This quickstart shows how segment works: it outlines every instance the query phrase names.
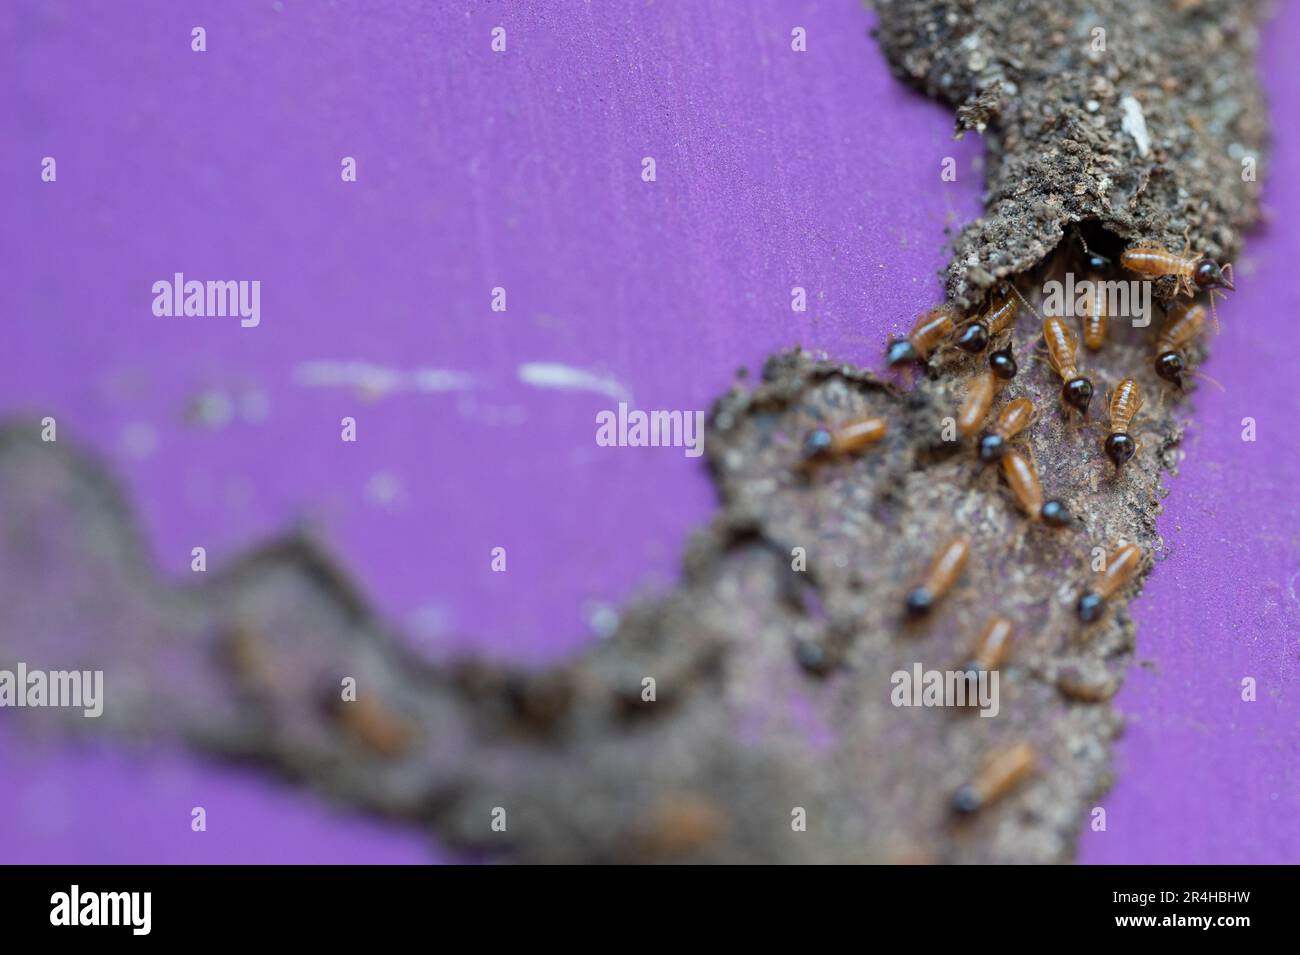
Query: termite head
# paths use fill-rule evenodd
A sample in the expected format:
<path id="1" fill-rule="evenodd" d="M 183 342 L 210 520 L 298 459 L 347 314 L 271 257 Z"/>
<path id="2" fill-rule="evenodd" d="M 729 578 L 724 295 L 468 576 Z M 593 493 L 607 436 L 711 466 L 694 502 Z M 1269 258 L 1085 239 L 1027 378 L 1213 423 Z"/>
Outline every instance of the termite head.
<path id="1" fill-rule="evenodd" d="M 998 378 L 1004 380 L 1011 380 L 1016 376 L 1018 369 L 1017 363 L 1012 353 L 1011 345 L 1005 348 L 991 353 L 988 360 L 989 367 Z"/>
<path id="2" fill-rule="evenodd" d="M 809 432 L 803 444 L 802 454 L 804 462 L 809 462 L 824 456 L 830 452 L 833 444 L 833 437 L 828 429 L 819 427 Z"/>
<path id="3" fill-rule="evenodd" d="M 1137 449 L 1136 441 L 1127 433 L 1117 432 L 1109 435 L 1106 439 L 1104 445 L 1105 452 L 1117 469 L 1121 468 L 1125 464 L 1133 457 Z"/>
<path id="4" fill-rule="evenodd" d="M 983 801 L 977 788 L 971 784 L 965 784 L 958 789 L 954 795 L 952 804 L 954 811 L 960 814 L 968 815 L 977 811 L 981 808 Z"/>
<path id="5" fill-rule="evenodd" d="M 1106 257 L 1093 253 L 1088 256 L 1087 263 L 1090 270 L 1096 272 L 1102 272 L 1108 270 L 1111 265 L 1111 261 Z"/>
<path id="6" fill-rule="evenodd" d="M 1063 401 L 1086 417 L 1088 409 L 1093 393 L 1092 383 L 1086 377 L 1077 377 L 1065 383 L 1061 393 Z"/>
<path id="7" fill-rule="evenodd" d="M 1040 514 L 1042 521 L 1052 527 L 1066 527 L 1073 523 L 1073 518 L 1065 504 L 1058 499 L 1051 499 L 1043 504 Z"/>
<path id="8" fill-rule="evenodd" d="M 1199 260 L 1194 268 L 1193 279 L 1197 288 L 1202 291 L 1220 288 L 1226 288 L 1234 291 L 1234 286 L 1224 275 L 1220 266 L 1213 260 L 1207 258 Z"/>
<path id="9" fill-rule="evenodd" d="M 929 589 L 923 586 L 917 586 L 908 593 L 905 604 L 907 615 L 912 618 L 920 618 L 929 613 L 932 608 L 934 601 L 933 595 Z"/>
<path id="10" fill-rule="evenodd" d="M 979 460 L 984 464 L 989 464 L 997 462 L 1005 455 L 1007 443 L 1001 436 L 995 433 L 987 433 L 979 440 L 978 454 Z"/>
<path id="11" fill-rule="evenodd" d="M 987 348 L 989 341 L 988 329 L 983 322 L 978 321 L 972 323 L 966 327 L 956 341 L 956 346 L 969 353 L 978 353 L 983 351 Z"/>
<path id="12" fill-rule="evenodd" d="M 887 365 L 893 367 L 910 362 L 919 361 L 921 356 L 912 342 L 906 339 L 901 339 L 890 342 L 886 354 Z"/>
<path id="13" fill-rule="evenodd" d="M 1094 591 L 1087 591 L 1080 596 L 1077 603 L 1077 614 L 1081 622 L 1086 624 L 1094 622 L 1100 618 L 1105 610 L 1106 602 L 1104 597 Z"/>
<path id="14" fill-rule="evenodd" d="M 1166 351 L 1159 355 L 1155 362 L 1155 370 L 1158 376 L 1182 389 L 1182 374 L 1185 369 L 1185 363 L 1180 353 L 1176 351 Z"/>

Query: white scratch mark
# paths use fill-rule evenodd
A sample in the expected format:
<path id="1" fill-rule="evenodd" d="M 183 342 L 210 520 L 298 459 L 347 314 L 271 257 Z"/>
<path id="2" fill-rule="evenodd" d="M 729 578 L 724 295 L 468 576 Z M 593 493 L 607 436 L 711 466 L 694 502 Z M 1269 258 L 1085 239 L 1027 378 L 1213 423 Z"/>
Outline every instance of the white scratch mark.
<path id="1" fill-rule="evenodd" d="M 406 371 L 359 361 L 313 361 L 299 364 L 294 368 L 294 379 L 297 384 L 308 387 L 351 387 L 368 394 L 379 397 L 399 391 L 411 391 L 431 393 L 470 390 L 473 386 L 473 377 L 466 373 L 442 369 L 422 368 Z"/>
<path id="2" fill-rule="evenodd" d="M 522 363 L 518 369 L 518 378 L 523 382 L 539 388 L 592 391 L 618 399 L 630 398 L 630 393 L 626 387 L 613 378 L 559 363 L 541 362 Z"/>
<path id="3" fill-rule="evenodd" d="M 1136 142 L 1140 155 L 1145 158 L 1148 154 L 1150 149 L 1150 136 L 1148 131 L 1142 106 L 1132 95 L 1126 95 L 1121 98 L 1120 104 L 1124 112 L 1122 123 L 1123 130 L 1131 135 Z"/>

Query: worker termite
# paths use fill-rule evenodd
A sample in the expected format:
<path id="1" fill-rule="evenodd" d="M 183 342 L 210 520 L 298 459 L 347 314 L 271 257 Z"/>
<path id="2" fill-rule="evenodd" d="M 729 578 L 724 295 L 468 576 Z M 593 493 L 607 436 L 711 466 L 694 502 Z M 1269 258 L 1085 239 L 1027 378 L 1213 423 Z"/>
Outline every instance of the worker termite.
<path id="1" fill-rule="evenodd" d="M 949 590 L 960 576 L 968 559 L 970 547 L 968 540 L 962 537 L 954 537 L 945 542 L 935 555 L 923 580 L 908 593 L 905 603 L 907 614 L 914 618 L 923 616 L 930 612 L 935 602 Z"/>
<path id="2" fill-rule="evenodd" d="M 1110 432 L 1104 442 L 1105 452 L 1118 470 L 1134 456 L 1138 449 L 1138 443 L 1129 433 L 1131 422 L 1142 406 L 1143 400 L 1137 380 L 1129 378 L 1121 381 L 1112 394 L 1109 407 L 1110 421 Z"/>
<path id="3" fill-rule="evenodd" d="M 1206 291 L 1222 288 L 1233 290 L 1231 263 L 1220 267 L 1214 260 L 1199 256 L 1189 256 L 1190 242 L 1181 254 L 1172 253 L 1160 248 L 1140 246 L 1127 249 L 1121 254 L 1121 264 L 1131 271 L 1153 278 L 1173 276 L 1178 280 L 1179 291 L 1193 296 L 1197 290 Z"/>
<path id="4" fill-rule="evenodd" d="M 1134 578 L 1144 562 L 1144 552 L 1135 544 L 1125 543 L 1108 556 L 1105 566 L 1097 575 L 1090 589 L 1081 594 L 1077 603 L 1077 614 L 1082 623 L 1092 623 L 1099 619 L 1104 611 L 1108 600 Z"/>
<path id="5" fill-rule="evenodd" d="M 984 352 L 990 342 L 1010 326 L 1018 313 L 1019 303 L 1008 286 L 1003 286 L 994 293 L 988 307 L 977 319 L 965 326 L 956 341 L 958 347 L 970 353 Z"/>
<path id="6" fill-rule="evenodd" d="M 1072 523 L 1073 519 L 1066 505 L 1057 498 L 1043 502 L 1043 494 L 1037 470 L 1031 461 L 1015 450 L 1008 450 L 1001 459 L 1002 473 L 1019 507 L 1032 520 L 1040 520 L 1052 527 L 1065 527 Z"/>
<path id="7" fill-rule="evenodd" d="M 1044 339 L 1046 344 L 1049 364 L 1063 381 L 1061 395 L 1063 402 L 1086 416 L 1093 393 L 1092 381 L 1079 373 L 1076 362 L 1077 340 L 1073 332 L 1060 316 L 1050 316 L 1044 322 Z"/>
<path id="8" fill-rule="evenodd" d="M 413 739 L 413 730 L 406 720 L 379 702 L 371 695 L 362 695 L 351 701 L 340 700 L 336 690 L 331 688 L 326 691 L 325 701 L 327 712 L 337 719 L 346 732 L 365 747 L 383 758 L 391 759 L 403 755 L 409 748 Z"/>
<path id="9" fill-rule="evenodd" d="M 971 437 L 980 427 L 987 417 L 1000 379 L 990 370 L 977 377 L 971 382 L 964 400 L 958 411 L 956 422 L 958 430 L 962 437 Z"/>
<path id="10" fill-rule="evenodd" d="M 975 779 L 959 788 L 953 798 L 953 810 L 963 814 L 973 813 L 1002 797 L 1034 770 L 1036 759 L 1034 751 L 1027 743 L 1020 743 L 1012 747 L 994 754 L 986 763 Z"/>
<path id="11" fill-rule="evenodd" d="M 982 436 L 979 443 L 978 454 L 979 460 L 984 464 L 994 463 L 1002 458 L 1007 449 L 1007 444 L 1025 429 L 1033 421 L 1034 411 L 1031 399 L 1021 397 L 1011 401 L 1000 410 L 991 429 Z"/>
<path id="12" fill-rule="evenodd" d="M 1082 320 L 1083 342 L 1086 348 L 1095 351 L 1102 348 L 1105 342 L 1108 326 L 1108 317 L 1106 297 L 1094 275 L 1091 290 L 1085 297 L 1084 309 Z"/>
<path id="13" fill-rule="evenodd" d="M 1181 351 L 1203 332 L 1205 321 L 1205 306 L 1198 303 L 1187 303 L 1170 311 L 1160 329 L 1155 341 L 1156 358 L 1154 367 L 1157 375 L 1181 388 L 1185 362 Z"/>
<path id="14" fill-rule="evenodd" d="M 820 427 L 810 431 L 804 442 L 802 455 L 804 463 L 808 464 L 833 457 L 854 454 L 881 440 L 887 432 L 888 426 L 886 419 L 877 416 L 865 415 L 851 420 L 835 428 Z"/>
<path id="15" fill-rule="evenodd" d="M 887 362 L 891 367 L 910 362 L 920 361 L 929 356 L 954 329 L 959 314 L 953 306 L 945 304 L 934 308 L 920 316 L 906 338 L 889 342 L 886 354 Z"/>
<path id="16" fill-rule="evenodd" d="M 974 673 L 999 669 L 1010 651 L 1014 629 L 1012 621 L 1004 616 L 994 615 L 987 622 L 974 648 L 971 658 L 962 668 L 968 673 Z"/>
<path id="17" fill-rule="evenodd" d="M 1012 351 L 1012 347 L 1009 345 L 1004 348 L 990 353 L 988 361 L 990 370 L 1001 379 L 1005 381 L 1013 379 L 1018 371 L 1018 366 Z"/>

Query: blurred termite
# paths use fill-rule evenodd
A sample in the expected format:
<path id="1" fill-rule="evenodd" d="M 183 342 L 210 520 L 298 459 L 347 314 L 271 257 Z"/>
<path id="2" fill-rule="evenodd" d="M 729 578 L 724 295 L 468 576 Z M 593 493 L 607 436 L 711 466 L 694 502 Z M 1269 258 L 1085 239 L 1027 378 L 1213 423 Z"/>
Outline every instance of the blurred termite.
<path id="1" fill-rule="evenodd" d="M 1066 505 L 1057 498 L 1044 502 L 1040 479 L 1036 468 L 1030 460 L 1015 450 L 1008 450 L 1001 459 L 1002 473 L 1018 505 L 1030 520 L 1040 520 L 1051 527 L 1066 527 L 1074 521 Z"/>
<path id="2" fill-rule="evenodd" d="M 804 463 L 809 464 L 835 457 L 854 454 L 880 441 L 887 434 L 888 424 L 884 417 L 865 415 L 853 419 L 835 428 L 820 427 L 810 431 L 804 442 L 802 456 Z"/>
<path id="3" fill-rule="evenodd" d="M 988 370 L 972 380 L 962 404 L 959 409 L 956 421 L 958 430 L 963 438 L 970 437 L 978 431 L 989 413 L 1000 379 L 992 370 Z"/>
<path id="4" fill-rule="evenodd" d="M 345 701 L 335 697 L 336 691 L 332 689 L 328 710 L 350 736 L 367 748 L 383 758 L 390 759 L 403 755 L 409 749 L 413 736 L 412 728 L 402 717 L 374 699 L 372 695 L 363 695 L 352 701 Z"/>
<path id="5" fill-rule="evenodd" d="M 1093 272 L 1091 291 L 1085 298 L 1082 320 L 1082 336 L 1085 347 L 1093 351 L 1100 350 L 1104 345 L 1108 328 L 1108 315 L 1106 297 L 1101 288 L 1101 282 Z"/>
<path id="6" fill-rule="evenodd" d="M 1033 421 L 1034 409 L 1030 399 L 1022 397 L 1011 401 L 1000 410 L 991 429 L 982 436 L 979 443 L 978 454 L 979 460 L 984 464 L 993 463 L 1001 459 L 1006 452 L 1008 443 L 1023 431 Z"/>
<path id="7" fill-rule="evenodd" d="M 1004 285 L 1000 287 L 992 294 L 989 306 L 979 317 L 964 327 L 956 340 L 956 346 L 969 353 L 983 352 L 991 341 L 1012 325 L 1019 308 L 1019 302 L 1009 287 Z"/>
<path id="8" fill-rule="evenodd" d="M 1085 417 L 1093 394 L 1092 382 L 1080 373 L 1076 362 L 1077 340 L 1073 332 L 1060 316 L 1051 316 L 1046 319 L 1043 326 L 1049 364 L 1063 382 L 1061 393 L 1062 401 Z"/>
<path id="9" fill-rule="evenodd" d="M 1138 449 L 1138 443 L 1129 433 L 1131 422 L 1142 406 L 1143 400 L 1139 385 L 1135 379 L 1128 378 L 1121 381 L 1111 396 L 1109 408 L 1110 420 L 1110 432 L 1104 442 L 1105 452 L 1118 470 L 1134 456 Z"/>
<path id="10" fill-rule="evenodd" d="M 1103 568 L 1096 576 L 1091 587 L 1080 596 L 1077 603 L 1077 614 L 1082 623 L 1092 623 L 1099 619 L 1104 612 L 1109 599 L 1135 578 L 1144 561 L 1143 551 L 1135 544 L 1127 543 L 1122 545 L 1109 555 Z"/>
<path id="11" fill-rule="evenodd" d="M 1154 367 L 1158 376 L 1182 389 L 1182 376 L 1186 366 L 1183 350 L 1203 332 L 1205 321 L 1205 305 L 1198 303 L 1186 303 L 1169 311 L 1159 331 L 1155 341 L 1156 358 Z"/>
<path id="12" fill-rule="evenodd" d="M 952 333 L 961 314 L 952 306 L 944 304 L 930 310 L 919 317 L 906 338 L 890 341 L 886 354 L 887 362 L 891 367 L 924 360 Z"/>
<path id="13" fill-rule="evenodd" d="M 962 668 L 969 673 L 998 670 L 1010 652 L 1015 626 L 1009 618 L 997 614 L 989 618 L 974 648 L 970 659 Z"/>
<path id="14" fill-rule="evenodd" d="M 976 812 L 1005 795 L 1032 772 L 1036 762 L 1034 750 L 1026 743 L 1019 744 L 994 754 L 986 763 L 975 779 L 959 788 L 953 797 L 953 809 L 959 813 L 968 814 Z"/>
<path id="15" fill-rule="evenodd" d="M 963 537 L 955 537 L 946 541 L 936 553 L 924 577 L 907 595 L 905 605 L 908 615 L 914 618 L 928 614 L 936 601 L 949 591 L 960 576 L 968 559 L 970 548 L 969 541 Z"/>

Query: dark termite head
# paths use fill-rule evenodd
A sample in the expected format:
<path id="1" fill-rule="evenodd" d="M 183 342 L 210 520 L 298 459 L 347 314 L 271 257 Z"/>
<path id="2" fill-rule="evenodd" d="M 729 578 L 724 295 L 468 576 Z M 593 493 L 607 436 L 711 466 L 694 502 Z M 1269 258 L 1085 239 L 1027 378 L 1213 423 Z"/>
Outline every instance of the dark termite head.
<path id="1" fill-rule="evenodd" d="M 1012 352 L 1012 348 L 1009 344 L 1007 347 L 991 353 L 988 360 L 989 367 L 998 378 L 1004 380 L 1011 380 L 1017 375 L 1018 366 Z"/>
<path id="2" fill-rule="evenodd" d="M 1159 355 L 1155 362 L 1155 370 L 1158 376 L 1182 389 L 1182 374 L 1185 369 L 1185 363 L 1181 354 L 1176 351 L 1166 351 Z"/>
<path id="3" fill-rule="evenodd" d="M 971 784 L 965 784 L 958 789 L 954 795 L 952 803 L 953 810 L 958 813 L 964 815 L 972 814 L 981 808 L 983 801 L 977 788 Z"/>
<path id="4" fill-rule="evenodd" d="M 887 365 L 893 367 L 910 362 L 919 361 L 921 357 L 914 345 L 908 339 L 901 339 L 890 342 L 886 354 Z"/>
<path id="5" fill-rule="evenodd" d="M 1073 517 L 1064 503 L 1058 499 L 1051 499 L 1043 504 L 1040 514 L 1043 522 L 1052 527 L 1065 527 L 1073 524 Z"/>
<path id="6" fill-rule="evenodd" d="M 804 441 L 802 451 L 803 461 L 809 462 L 822 457 L 829 453 L 833 444 L 833 439 L 829 429 L 819 427 L 809 432 Z"/>
<path id="7" fill-rule="evenodd" d="M 802 639 L 797 642 L 795 650 L 796 660 L 803 669 L 810 673 L 820 676 L 827 674 L 833 667 L 833 660 L 831 655 L 821 643 L 813 640 Z"/>
<path id="8" fill-rule="evenodd" d="M 1193 276 L 1196 287 L 1203 291 L 1220 288 L 1226 288 L 1234 291 L 1234 286 L 1226 279 L 1220 266 L 1214 261 L 1208 258 L 1199 260 L 1195 266 Z"/>
<path id="9" fill-rule="evenodd" d="M 1077 377 L 1065 383 L 1061 391 L 1063 401 L 1086 417 L 1093 393 L 1093 386 L 1089 379 L 1082 377 Z"/>
<path id="10" fill-rule="evenodd" d="M 982 321 L 976 321 L 966 326 L 956 341 L 956 346 L 969 353 L 978 353 L 983 351 L 987 348 L 989 341 L 988 329 Z"/>
<path id="11" fill-rule="evenodd" d="M 905 608 L 908 616 L 915 619 L 922 617 L 929 613 L 933 606 L 934 598 L 930 590 L 923 586 L 917 586 L 908 593 L 905 604 Z"/>
<path id="12" fill-rule="evenodd" d="M 1119 432 L 1110 434 L 1106 439 L 1104 445 L 1105 452 L 1117 469 L 1121 468 L 1125 464 L 1133 457 L 1137 449 L 1135 440 L 1127 433 Z"/>
<path id="13" fill-rule="evenodd" d="M 978 457 L 982 464 L 989 464 L 997 462 L 1005 455 L 1007 443 L 1000 435 L 993 433 L 986 433 L 980 439 L 978 449 Z"/>
<path id="14" fill-rule="evenodd" d="M 1087 591 L 1079 597 L 1077 605 L 1077 613 L 1080 621 L 1086 624 L 1094 622 L 1099 619 L 1105 610 L 1106 602 L 1102 596 L 1094 591 Z"/>
<path id="15" fill-rule="evenodd" d="M 1088 256 L 1087 261 L 1089 270 L 1096 272 L 1102 272 L 1108 270 L 1111 265 L 1111 261 L 1106 257 L 1093 253 Z"/>

